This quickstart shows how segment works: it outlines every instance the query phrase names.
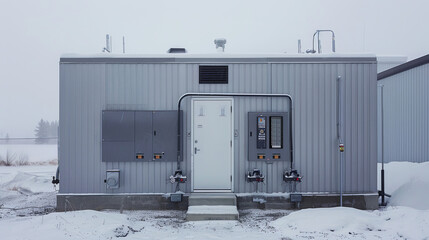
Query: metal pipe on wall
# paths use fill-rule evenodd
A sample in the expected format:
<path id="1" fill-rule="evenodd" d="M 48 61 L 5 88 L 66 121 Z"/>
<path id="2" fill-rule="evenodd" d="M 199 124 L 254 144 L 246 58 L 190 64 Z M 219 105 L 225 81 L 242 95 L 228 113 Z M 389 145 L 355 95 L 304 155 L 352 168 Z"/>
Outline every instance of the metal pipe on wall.
<path id="1" fill-rule="evenodd" d="M 293 101 L 291 95 L 287 94 L 270 94 L 248 93 L 185 93 L 179 98 L 178 103 L 178 117 L 177 128 L 178 133 L 177 160 L 177 170 L 181 170 L 180 164 L 181 160 L 181 150 L 182 146 L 181 131 L 181 124 L 182 126 L 180 114 L 181 108 L 181 103 L 184 98 L 192 96 L 200 97 L 207 97 L 211 96 L 216 97 L 271 97 L 288 98 L 290 101 L 290 131 L 291 131 L 290 135 L 291 165 L 291 169 L 293 169 L 293 138 L 292 133 L 293 135 L 292 122 L 292 116 Z"/>
<path id="2" fill-rule="evenodd" d="M 384 207 L 385 203 L 385 195 L 384 168 L 384 112 L 383 91 L 384 85 L 379 85 L 381 89 L 380 95 L 381 99 L 380 103 L 381 105 L 381 143 L 382 147 L 381 158 L 382 162 L 381 177 L 381 203 Z"/>
<path id="3" fill-rule="evenodd" d="M 338 76 L 337 79 L 337 137 L 339 146 L 340 164 L 340 205 L 342 208 L 343 204 L 343 171 L 344 151 L 344 145 L 341 133 L 342 131 L 342 108 L 341 101 L 342 97 L 341 84 L 341 76 Z"/>

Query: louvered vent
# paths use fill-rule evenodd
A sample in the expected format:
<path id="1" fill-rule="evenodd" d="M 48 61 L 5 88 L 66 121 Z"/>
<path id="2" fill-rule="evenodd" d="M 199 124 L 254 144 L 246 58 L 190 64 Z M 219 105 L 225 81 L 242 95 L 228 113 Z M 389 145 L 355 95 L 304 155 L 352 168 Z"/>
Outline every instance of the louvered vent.
<path id="1" fill-rule="evenodd" d="M 199 66 L 199 83 L 202 84 L 228 84 L 228 66 Z"/>

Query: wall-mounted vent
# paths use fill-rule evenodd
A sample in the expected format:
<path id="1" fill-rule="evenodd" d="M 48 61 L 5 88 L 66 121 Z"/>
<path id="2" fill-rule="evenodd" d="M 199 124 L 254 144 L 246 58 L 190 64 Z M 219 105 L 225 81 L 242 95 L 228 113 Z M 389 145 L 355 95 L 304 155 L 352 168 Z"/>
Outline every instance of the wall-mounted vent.
<path id="1" fill-rule="evenodd" d="M 199 83 L 202 84 L 228 84 L 228 66 L 199 66 Z"/>
<path id="2" fill-rule="evenodd" d="M 187 53 L 186 49 L 184 48 L 171 48 L 166 52 L 169 53 Z"/>

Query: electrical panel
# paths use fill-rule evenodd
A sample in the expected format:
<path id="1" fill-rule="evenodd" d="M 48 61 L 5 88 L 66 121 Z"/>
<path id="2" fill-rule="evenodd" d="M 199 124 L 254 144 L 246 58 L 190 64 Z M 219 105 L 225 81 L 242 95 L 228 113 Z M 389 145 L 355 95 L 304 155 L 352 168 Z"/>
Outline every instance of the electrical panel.
<path id="1" fill-rule="evenodd" d="M 135 113 L 132 111 L 102 111 L 102 154 L 104 162 L 119 162 L 128 161 L 133 158 L 135 130 L 134 132 L 134 117 Z"/>
<path id="2" fill-rule="evenodd" d="M 104 162 L 161 161 L 177 161 L 177 120 L 178 116 L 177 111 L 173 110 L 157 111 L 133 111 L 107 110 L 102 112 L 102 161 Z"/>
<path id="3" fill-rule="evenodd" d="M 153 143 L 152 139 L 153 135 L 152 128 L 153 121 L 152 116 L 152 111 L 135 111 L 135 140 L 134 145 L 135 161 L 145 161 L 152 160 L 152 153 Z"/>
<path id="4" fill-rule="evenodd" d="M 289 114 L 286 112 L 248 112 L 248 161 L 290 161 L 290 133 Z"/>
<path id="5" fill-rule="evenodd" d="M 178 116 L 177 111 L 153 111 L 152 118 L 153 123 L 152 128 L 153 136 L 152 140 L 153 144 L 152 155 L 152 159 L 155 161 L 177 161 L 177 124 Z"/>

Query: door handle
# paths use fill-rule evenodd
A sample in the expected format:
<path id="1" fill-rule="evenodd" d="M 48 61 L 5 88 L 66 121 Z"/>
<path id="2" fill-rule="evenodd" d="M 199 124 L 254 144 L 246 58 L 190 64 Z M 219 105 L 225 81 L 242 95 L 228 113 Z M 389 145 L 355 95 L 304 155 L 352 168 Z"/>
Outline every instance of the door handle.
<path id="1" fill-rule="evenodd" d="M 197 154 L 197 151 L 200 151 L 200 148 L 199 150 L 196 146 L 194 149 L 194 154 Z"/>

